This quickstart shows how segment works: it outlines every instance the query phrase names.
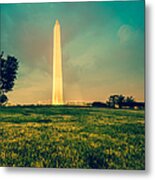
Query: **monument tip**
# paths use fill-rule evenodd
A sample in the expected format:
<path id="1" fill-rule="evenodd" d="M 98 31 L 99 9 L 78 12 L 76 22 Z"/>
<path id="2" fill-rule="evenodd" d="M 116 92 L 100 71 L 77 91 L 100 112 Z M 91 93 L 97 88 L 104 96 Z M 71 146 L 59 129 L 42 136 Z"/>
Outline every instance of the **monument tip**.
<path id="1" fill-rule="evenodd" d="M 57 18 L 56 20 L 56 24 L 60 24 Z"/>

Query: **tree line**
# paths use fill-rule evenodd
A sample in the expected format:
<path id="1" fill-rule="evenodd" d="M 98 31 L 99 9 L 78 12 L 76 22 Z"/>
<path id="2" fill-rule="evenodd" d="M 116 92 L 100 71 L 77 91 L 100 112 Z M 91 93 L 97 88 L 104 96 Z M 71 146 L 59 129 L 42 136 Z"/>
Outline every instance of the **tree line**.
<path id="1" fill-rule="evenodd" d="M 129 96 L 125 97 L 125 96 L 121 94 L 119 95 L 111 95 L 106 102 L 107 103 L 101 102 L 93 102 L 92 105 L 94 107 L 101 107 L 116 108 L 122 109 L 123 108 L 128 108 L 132 109 L 136 107 L 136 108 L 140 109 L 144 109 L 145 105 L 145 103 L 143 102 L 136 102 L 133 96 Z"/>

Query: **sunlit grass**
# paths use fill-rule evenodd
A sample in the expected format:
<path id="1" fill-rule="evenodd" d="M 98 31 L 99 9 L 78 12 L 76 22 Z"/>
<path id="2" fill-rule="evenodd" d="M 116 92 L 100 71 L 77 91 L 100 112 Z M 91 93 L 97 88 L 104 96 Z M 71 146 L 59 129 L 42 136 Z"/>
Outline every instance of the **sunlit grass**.
<path id="1" fill-rule="evenodd" d="M 132 110 L 122 110 L 90 108 L 80 108 L 58 107 L 4 107 L 0 109 L 0 166 L 41 167 L 78 168 L 92 168 L 115 169 L 145 169 L 145 156 L 144 129 L 144 111 Z"/>

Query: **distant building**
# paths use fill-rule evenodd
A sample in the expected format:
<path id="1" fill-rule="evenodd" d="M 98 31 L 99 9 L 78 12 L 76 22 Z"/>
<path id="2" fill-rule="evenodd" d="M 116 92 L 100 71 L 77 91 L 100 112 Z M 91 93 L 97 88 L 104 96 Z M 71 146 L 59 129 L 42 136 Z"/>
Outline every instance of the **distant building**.
<path id="1" fill-rule="evenodd" d="M 76 106 L 91 106 L 91 103 L 89 102 L 78 101 L 74 100 L 76 101 L 69 101 L 65 104 L 67 105 Z"/>

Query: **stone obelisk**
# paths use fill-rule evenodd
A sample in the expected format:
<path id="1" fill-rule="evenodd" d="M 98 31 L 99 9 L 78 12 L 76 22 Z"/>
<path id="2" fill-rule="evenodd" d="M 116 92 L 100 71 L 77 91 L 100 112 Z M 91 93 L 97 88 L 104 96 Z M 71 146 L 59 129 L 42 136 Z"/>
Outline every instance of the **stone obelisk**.
<path id="1" fill-rule="evenodd" d="M 58 20 L 56 20 L 56 22 L 54 26 L 53 39 L 54 37 L 53 48 L 53 86 L 52 103 L 54 105 L 60 105 L 64 104 L 63 99 L 63 85 L 62 68 L 62 59 L 61 42 L 61 31 L 60 24 Z"/>

